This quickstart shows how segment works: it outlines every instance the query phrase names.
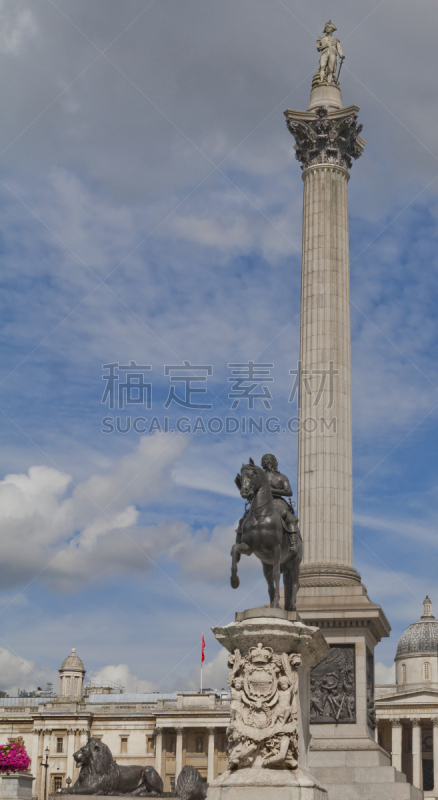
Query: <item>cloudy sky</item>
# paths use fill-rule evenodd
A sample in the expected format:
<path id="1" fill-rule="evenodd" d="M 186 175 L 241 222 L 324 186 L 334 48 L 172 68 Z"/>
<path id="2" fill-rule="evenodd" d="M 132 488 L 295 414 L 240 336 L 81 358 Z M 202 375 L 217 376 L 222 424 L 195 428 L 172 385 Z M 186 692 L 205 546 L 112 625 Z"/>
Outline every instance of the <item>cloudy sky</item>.
<path id="1" fill-rule="evenodd" d="M 358 104 L 367 151 L 353 167 L 349 186 L 353 389 L 355 563 L 373 601 L 382 604 L 394 631 L 377 649 L 378 680 L 390 679 L 397 638 L 419 615 L 426 592 L 438 608 L 438 502 L 437 254 L 438 174 L 436 79 L 436 0 L 347 1 L 265 0 L 0 0 L 0 224 L 3 285 L 1 403 L 3 442 L 1 450 L 0 688 L 11 692 L 55 680 L 60 663 L 74 645 L 89 673 L 121 682 L 130 691 L 195 687 L 198 682 L 201 632 L 206 634 L 206 685 L 224 685 L 225 663 L 209 627 L 231 619 L 236 609 L 264 604 L 267 593 L 259 564 L 250 558 L 241 563 L 241 587 L 235 592 L 229 586 L 229 551 L 243 504 L 232 481 L 243 460 L 274 451 L 296 494 L 296 433 L 241 432 L 242 417 L 290 419 L 296 412 L 296 401 L 289 402 L 298 357 L 302 181 L 282 112 L 287 108 L 305 109 L 318 59 L 315 42 L 330 14 L 346 55 L 341 76 L 344 104 Z M 269 409 L 257 398 L 251 412 L 243 399 L 233 411 L 231 364 L 269 363 Z M 131 362 L 143 367 L 141 393 L 128 390 Z M 190 401 L 209 408 L 193 409 L 181 405 L 187 388 L 197 388 Z"/>

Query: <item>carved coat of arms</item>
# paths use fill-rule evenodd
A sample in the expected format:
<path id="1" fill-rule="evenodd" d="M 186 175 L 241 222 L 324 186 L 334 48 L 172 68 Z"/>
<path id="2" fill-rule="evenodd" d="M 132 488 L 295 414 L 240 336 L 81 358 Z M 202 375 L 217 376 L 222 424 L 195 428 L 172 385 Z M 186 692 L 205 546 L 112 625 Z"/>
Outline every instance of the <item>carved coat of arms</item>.
<path id="1" fill-rule="evenodd" d="M 238 649 L 229 658 L 229 666 L 233 669 L 228 680 L 231 691 L 231 722 L 228 730 L 229 746 L 229 769 L 253 765 L 267 767 L 296 768 L 298 751 L 298 734 L 297 730 L 298 710 L 297 703 L 298 681 L 297 668 L 301 662 L 298 655 L 275 654 L 271 648 L 260 643 L 243 657 Z"/>

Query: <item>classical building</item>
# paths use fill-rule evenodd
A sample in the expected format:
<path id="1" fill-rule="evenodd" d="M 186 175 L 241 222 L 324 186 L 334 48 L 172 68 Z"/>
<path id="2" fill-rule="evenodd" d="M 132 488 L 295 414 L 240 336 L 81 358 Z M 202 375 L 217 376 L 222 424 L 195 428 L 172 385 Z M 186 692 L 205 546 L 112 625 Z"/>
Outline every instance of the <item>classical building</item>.
<path id="1" fill-rule="evenodd" d="M 155 766 L 163 779 L 165 791 L 172 791 L 176 777 L 186 763 L 196 767 L 208 782 L 226 769 L 226 732 L 230 711 L 229 695 L 206 690 L 203 694 L 186 692 L 141 694 L 111 694 L 111 687 L 96 688 L 95 693 L 89 694 L 84 684 L 85 666 L 73 650 L 61 665 L 58 696 L 8 697 L 0 698 L 0 744 L 22 737 L 31 761 L 30 770 L 35 777 L 33 796 L 43 800 L 52 792 L 67 785 L 69 778 L 74 784 L 79 773 L 72 755 L 92 736 L 98 738 L 108 745 L 116 761 L 121 764 L 141 764 Z M 43 766 L 47 756 L 47 769 Z"/>
<path id="2" fill-rule="evenodd" d="M 423 790 L 425 797 L 438 797 L 438 622 L 432 614 L 431 601 L 427 596 L 423 604 L 423 614 L 419 620 L 408 627 L 399 640 L 395 657 L 396 671 L 396 684 L 376 686 L 376 710 L 378 722 L 378 740 L 380 745 L 391 754 L 392 766 L 406 774 L 407 780 Z"/>

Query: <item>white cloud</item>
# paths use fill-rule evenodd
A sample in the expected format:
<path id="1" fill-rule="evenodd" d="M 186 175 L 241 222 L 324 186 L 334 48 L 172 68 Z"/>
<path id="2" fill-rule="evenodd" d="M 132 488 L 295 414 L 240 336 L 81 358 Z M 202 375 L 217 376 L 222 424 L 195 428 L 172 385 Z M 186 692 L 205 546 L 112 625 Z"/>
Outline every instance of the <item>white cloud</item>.
<path id="1" fill-rule="evenodd" d="M 40 671 L 37 672 L 37 665 L 32 661 L 14 654 L 5 648 L 0 648 L 0 688 L 12 696 L 18 694 L 18 689 L 28 689 L 36 687 L 36 682 L 42 680 Z"/>
<path id="2" fill-rule="evenodd" d="M 126 693 L 146 693 L 160 690 L 159 687 L 152 681 L 138 678 L 136 675 L 131 674 L 128 664 L 120 664 L 118 665 L 108 665 L 88 675 L 90 682 L 98 684 L 105 684 L 106 682 L 115 683 L 123 687 Z"/>
<path id="3" fill-rule="evenodd" d="M 31 10 L 27 8 L 20 10 L 19 6 L 24 4 L 18 0 L 13 0 L 13 3 L 6 0 L 2 0 L 0 7 L 0 52 L 7 54 L 10 53 L 16 55 L 23 49 L 30 39 L 35 38 L 38 32 L 38 28 L 35 17 Z"/>
<path id="4" fill-rule="evenodd" d="M 31 467 L 27 475 L 7 475 L 0 485 L 0 500 L 3 541 L 1 573 L 4 587 L 40 576 L 60 588 L 72 588 L 99 575 L 104 576 L 119 571 L 149 569 L 154 558 L 186 534 L 186 526 L 176 523 L 145 527 L 138 524 L 139 511 L 134 504 L 144 505 L 172 487 L 170 472 L 176 459 L 180 457 L 185 446 L 183 438 L 156 436 L 141 439 L 134 451 L 120 459 L 104 474 L 94 475 L 74 488 L 70 496 L 64 496 L 71 485 L 71 478 L 52 468 L 41 466 Z"/>
<path id="5" fill-rule="evenodd" d="M 212 660 L 204 662 L 202 671 L 203 673 L 203 688 L 207 688 L 219 690 L 223 688 L 227 689 L 227 679 L 229 672 L 227 662 L 229 653 L 225 649 L 221 649 Z M 194 670 L 195 676 L 188 681 L 188 688 L 194 690 L 200 689 L 200 665 Z"/>
<path id="6" fill-rule="evenodd" d="M 375 667 L 375 684 L 395 684 L 395 664 L 388 667 L 381 662 L 376 662 Z"/>

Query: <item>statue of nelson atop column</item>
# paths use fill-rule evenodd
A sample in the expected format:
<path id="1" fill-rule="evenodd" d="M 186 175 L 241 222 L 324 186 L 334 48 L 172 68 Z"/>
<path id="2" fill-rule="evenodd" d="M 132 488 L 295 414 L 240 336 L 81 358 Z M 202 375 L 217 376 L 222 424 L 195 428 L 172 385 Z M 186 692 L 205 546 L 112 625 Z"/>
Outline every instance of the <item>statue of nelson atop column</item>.
<path id="1" fill-rule="evenodd" d="M 339 40 L 332 35 L 337 29 L 330 19 L 326 24 L 323 32 L 323 36 L 317 39 L 317 49 L 321 54 L 320 58 L 318 75 L 320 84 L 335 85 L 339 85 L 335 74 L 337 66 L 337 60 L 338 54 L 342 62 L 345 57 L 342 51 Z"/>

